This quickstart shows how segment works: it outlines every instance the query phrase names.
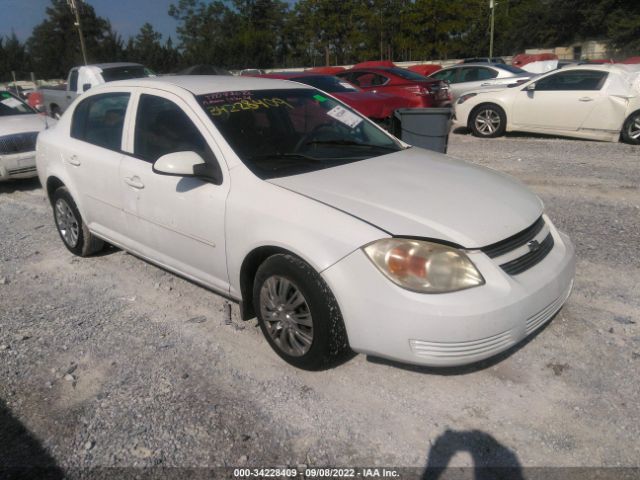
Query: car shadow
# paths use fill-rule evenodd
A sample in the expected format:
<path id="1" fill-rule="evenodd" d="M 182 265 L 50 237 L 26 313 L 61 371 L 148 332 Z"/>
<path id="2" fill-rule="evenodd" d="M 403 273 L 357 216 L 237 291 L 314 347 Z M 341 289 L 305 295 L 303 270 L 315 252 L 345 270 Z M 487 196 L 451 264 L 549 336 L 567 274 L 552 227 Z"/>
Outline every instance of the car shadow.
<path id="1" fill-rule="evenodd" d="M 39 179 L 36 177 L 32 178 L 19 180 L 12 180 L 4 181 L 0 182 L 0 194 L 7 193 L 12 193 L 20 191 L 31 191 L 36 190 L 42 188 Z"/>
<path id="2" fill-rule="evenodd" d="M 564 136 L 529 132 L 505 132 L 503 135 L 504 138 L 521 138 L 544 139 L 555 139 L 579 142 L 612 143 L 610 142 L 605 142 L 598 140 L 569 137 Z M 471 135 L 471 129 L 464 127 L 458 127 L 451 130 L 451 133 L 459 135 Z"/>
<path id="3" fill-rule="evenodd" d="M 64 473 L 51 456 L 42 445 L 20 421 L 14 417 L 4 401 L 0 398 L 0 477 L 4 480 L 25 479 L 60 480 L 64 479 Z"/>
<path id="4" fill-rule="evenodd" d="M 120 251 L 122 250 L 118 247 L 108 243 L 105 240 L 105 244 L 102 250 L 91 255 L 91 257 L 102 257 L 111 255 Z"/>
<path id="5" fill-rule="evenodd" d="M 448 429 L 435 440 L 430 448 L 425 469 L 421 478 L 425 480 L 436 480 L 442 477 L 451 478 L 446 472 L 449 462 L 459 452 L 465 452 L 471 455 L 473 462 L 473 471 L 475 480 L 523 480 L 524 478 L 521 465 L 516 453 L 503 445 L 488 433 L 478 430 L 469 430 L 457 431 Z M 463 470 L 467 469 L 462 467 L 449 467 Z M 464 475 L 459 478 L 472 478 L 468 475 Z"/>
<path id="6" fill-rule="evenodd" d="M 371 363 L 390 366 L 404 370 L 425 374 L 444 376 L 457 376 L 470 374 L 490 368 L 501 362 L 520 350 L 530 343 L 550 325 L 558 314 L 559 310 L 552 318 L 536 331 L 508 349 L 490 358 L 466 365 L 453 367 L 432 367 L 407 364 L 369 355 L 367 355 L 367 361 Z"/>

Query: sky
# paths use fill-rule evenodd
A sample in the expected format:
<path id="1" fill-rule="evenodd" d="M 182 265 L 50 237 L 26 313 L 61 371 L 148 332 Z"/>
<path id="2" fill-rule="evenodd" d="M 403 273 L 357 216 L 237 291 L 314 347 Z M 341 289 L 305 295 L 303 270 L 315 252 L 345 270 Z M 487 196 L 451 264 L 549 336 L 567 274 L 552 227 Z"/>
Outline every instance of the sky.
<path id="1" fill-rule="evenodd" d="M 113 28 L 125 41 L 131 36 L 137 34 L 141 26 L 146 22 L 151 23 L 156 31 L 161 32 L 165 41 L 170 35 L 176 44 L 176 22 L 167 14 L 170 3 L 177 3 L 177 0 L 85 0 L 94 7 L 97 15 L 110 20 Z M 13 30 L 21 41 L 25 41 L 30 35 L 33 27 L 43 21 L 46 15 L 45 10 L 51 4 L 50 0 L 0 0 L 0 36 L 9 36 Z"/>

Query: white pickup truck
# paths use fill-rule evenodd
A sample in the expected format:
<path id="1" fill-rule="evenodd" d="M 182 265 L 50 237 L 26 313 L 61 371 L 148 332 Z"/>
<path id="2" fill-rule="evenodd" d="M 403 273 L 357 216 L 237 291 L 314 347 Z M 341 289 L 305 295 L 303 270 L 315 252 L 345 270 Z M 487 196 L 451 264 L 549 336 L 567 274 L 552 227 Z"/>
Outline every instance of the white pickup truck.
<path id="1" fill-rule="evenodd" d="M 59 118 L 69 105 L 75 100 L 77 96 L 97 85 L 113 81 L 154 76 L 153 72 L 140 64 L 134 63 L 107 63 L 75 67 L 70 70 L 66 84 L 55 87 L 44 87 L 40 88 L 41 97 L 34 101 L 40 109 L 44 110 L 52 117 Z"/>

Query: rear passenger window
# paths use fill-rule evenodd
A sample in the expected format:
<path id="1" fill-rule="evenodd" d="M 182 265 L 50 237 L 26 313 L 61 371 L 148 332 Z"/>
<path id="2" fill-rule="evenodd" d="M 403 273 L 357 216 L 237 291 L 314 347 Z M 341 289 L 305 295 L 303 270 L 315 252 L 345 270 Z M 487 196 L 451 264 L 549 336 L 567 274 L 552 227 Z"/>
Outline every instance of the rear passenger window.
<path id="1" fill-rule="evenodd" d="M 136 119 L 134 147 L 134 152 L 137 157 L 150 162 L 154 162 L 163 155 L 176 152 L 187 151 L 195 151 L 208 162 L 217 165 L 215 158 L 206 141 L 198 129 L 183 110 L 173 102 L 164 98 L 152 95 L 141 94 Z"/>
<path id="2" fill-rule="evenodd" d="M 82 101 L 74 111 L 71 128 L 71 137 L 111 150 L 120 151 L 121 149 L 124 120 L 130 94 L 118 92 L 96 95 L 90 97 Z"/>

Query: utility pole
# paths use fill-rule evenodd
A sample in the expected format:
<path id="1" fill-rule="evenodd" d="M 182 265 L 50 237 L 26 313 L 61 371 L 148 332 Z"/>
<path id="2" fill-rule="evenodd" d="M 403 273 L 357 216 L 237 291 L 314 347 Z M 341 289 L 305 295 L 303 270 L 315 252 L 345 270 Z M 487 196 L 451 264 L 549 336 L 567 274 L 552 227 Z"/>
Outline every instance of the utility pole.
<path id="1" fill-rule="evenodd" d="M 84 0 L 67 0 L 68 4 L 75 16 L 76 20 L 74 25 L 77 27 L 80 40 L 81 49 L 84 63 L 86 65 L 88 64 L 85 45 L 84 40 L 79 12 L 78 7 L 78 2 L 82 2 Z"/>
<path id="2" fill-rule="evenodd" d="M 491 11 L 490 35 L 489 61 L 491 61 L 493 54 L 494 31 L 495 15 L 495 4 L 496 4 L 495 0 L 489 0 L 489 4 Z"/>

